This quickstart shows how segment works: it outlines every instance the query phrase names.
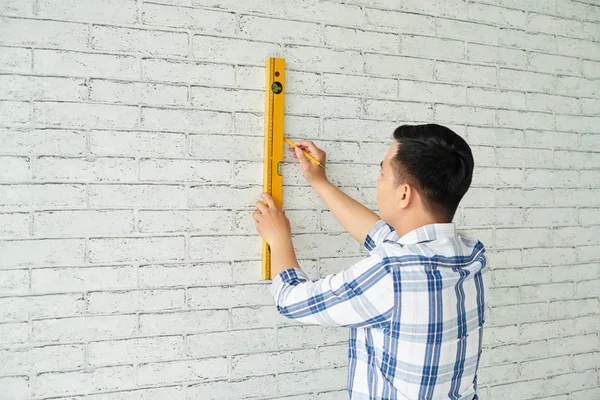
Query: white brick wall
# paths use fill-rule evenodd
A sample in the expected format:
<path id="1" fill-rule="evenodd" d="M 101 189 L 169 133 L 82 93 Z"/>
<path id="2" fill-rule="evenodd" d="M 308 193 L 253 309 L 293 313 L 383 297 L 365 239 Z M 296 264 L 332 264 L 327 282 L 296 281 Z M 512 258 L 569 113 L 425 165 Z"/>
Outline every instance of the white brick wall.
<path id="1" fill-rule="evenodd" d="M 264 59 L 273 55 L 287 59 L 286 134 L 293 139 L 312 139 L 329 152 L 328 177 L 348 194 L 375 210 L 376 167 L 390 144 L 392 130 L 401 123 L 445 123 L 470 142 L 476 161 L 474 181 L 454 220 L 462 230 L 487 244 L 493 274 L 479 383 L 482 399 L 537 399 L 576 400 L 600 398 L 600 6 L 599 0 L 309 0 L 305 1 L 171 0 L 0 0 L 0 399 L 108 400 L 229 399 L 345 400 L 347 330 L 299 325 L 278 315 L 260 273 L 260 242 L 249 214 L 262 189 Z M 297 167 L 286 153 L 284 200 L 301 264 L 313 279 L 342 270 L 365 255 L 305 183 Z"/>

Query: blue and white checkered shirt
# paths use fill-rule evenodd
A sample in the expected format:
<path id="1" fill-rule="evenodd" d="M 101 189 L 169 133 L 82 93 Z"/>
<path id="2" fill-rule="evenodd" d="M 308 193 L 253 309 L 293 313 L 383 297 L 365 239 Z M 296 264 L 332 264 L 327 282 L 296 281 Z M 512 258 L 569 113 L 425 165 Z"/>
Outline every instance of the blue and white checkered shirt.
<path id="1" fill-rule="evenodd" d="M 280 314 L 304 323 L 346 327 L 350 328 L 349 343 L 348 392 L 351 400 L 477 399 L 477 370 L 481 354 L 486 295 L 489 284 L 487 260 L 484 247 L 481 242 L 456 234 L 454 223 L 429 224 L 409 232 L 400 238 L 389 224 L 379 220 L 368 233 L 364 245 L 370 253 L 369 257 L 341 272 L 312 282 L 300 268 L 290 268 L 283 271 L 272 281 L 271 290 Z"/>

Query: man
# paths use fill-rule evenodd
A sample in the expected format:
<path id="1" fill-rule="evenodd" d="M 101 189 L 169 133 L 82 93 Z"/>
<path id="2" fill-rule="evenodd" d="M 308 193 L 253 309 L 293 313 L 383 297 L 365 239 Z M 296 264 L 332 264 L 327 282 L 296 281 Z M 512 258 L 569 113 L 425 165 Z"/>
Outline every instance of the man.
<path id="1" fill-rule="evenodd" d="M 271 290 L 280 313 L 301 322 L 350 328 L 348 384 L 349 398 L 358 400 L 385 399 L 477 399 L 477 370 L 480 359 L 489 271 L 483 243 L 457 234 L 452 220 L 458 205 L 471 184 L 474 161 L 468 144 L 450 129 L 436 124 L 397 127 L 393 134 L 396 140 L 383 159 L 377 183 L 378 215 L 349 197 L 329 182 L 323 169 L 309 161 L 300 149 L 295 150 L 305 178 L 346 230 L 370 252 L 369 257 L 341 272 L 312 282 L 299 267 L 292 243 L 289 221 L 267 193 L 262 195 L 268 203 L 256 202 L 258 210 L 253 213 L 258 233 L 271 246 L 273 280 Z M 295 143 L 325 165 L 326 154 L 308 140 Z"/>

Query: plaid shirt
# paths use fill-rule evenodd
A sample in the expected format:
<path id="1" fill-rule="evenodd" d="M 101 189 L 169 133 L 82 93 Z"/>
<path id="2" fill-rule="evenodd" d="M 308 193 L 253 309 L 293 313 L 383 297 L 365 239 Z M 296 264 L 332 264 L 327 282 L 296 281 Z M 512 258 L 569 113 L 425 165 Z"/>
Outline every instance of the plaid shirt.
<path id="1" fill-rule="evenodd" d="M 349 327 L 349 351 L 348 386 L 349 398 L 354 400 L 477 399 L 477 370 L 481 354 L 482 337 L 485 318 L 485 294 L 490 282 L 484 245 L 479 241 L 457 235 L 454 223 L 431 224 L 420 227 L 399 238 L 391 226 L 380 219 L 371 229 L 364 244 L 370 256 L 341 272 L 312 282 L 300 268 L 290 268 L 283 271 L 272 281 L 271 290 L 280 314 L 304 323 Z"/>

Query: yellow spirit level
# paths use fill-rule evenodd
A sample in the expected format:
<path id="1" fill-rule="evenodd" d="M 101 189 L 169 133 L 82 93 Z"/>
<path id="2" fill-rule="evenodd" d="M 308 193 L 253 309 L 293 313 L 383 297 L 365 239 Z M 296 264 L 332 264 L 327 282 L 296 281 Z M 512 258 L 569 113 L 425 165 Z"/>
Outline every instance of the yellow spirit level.
<path id="1" fill-rule="evenodd" d="M 282 174 L 281 167 L 283 159 L 284 118 L 285 70 L 285 59 L 279 58 L 268 58 L 266 61 L 266 101 L 265 124 L 264 157 L 264 191 L 270 194 L 279 208 L 282 208 Z M 262 278 L 266 280 L 271 279 L 271 252 L 270 247 L 267 243 L 263 241 L 262 246 Z"/>

